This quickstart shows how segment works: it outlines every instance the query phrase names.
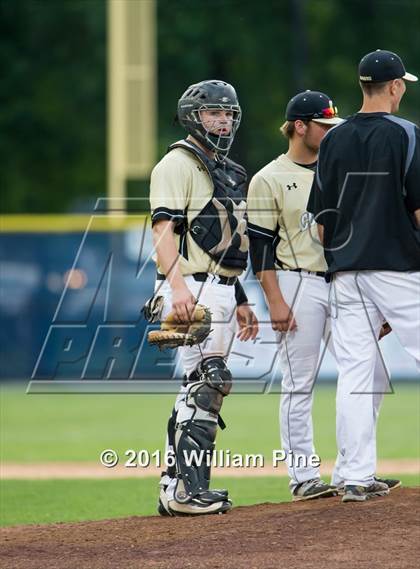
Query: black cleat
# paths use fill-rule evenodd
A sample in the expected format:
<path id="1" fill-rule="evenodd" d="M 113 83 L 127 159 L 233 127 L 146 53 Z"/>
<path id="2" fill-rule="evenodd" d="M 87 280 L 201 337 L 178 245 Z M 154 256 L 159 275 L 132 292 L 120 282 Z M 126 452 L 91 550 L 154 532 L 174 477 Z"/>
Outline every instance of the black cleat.
<path id="1" fill-rule="evenodd" d="M 228 490 L 208 490 L 200 492 L 196 497 L 203 503 L 209 504 L 222 501 L 228 501 Z"/>
<path id="2" fill-rule="evenodd" d="M 381 496 L 385 496 L 389 494 L 389 490 L 388 486 L 384 483 L 375 481 L 371 485 L 367 487 L 356 485 L 346 485 L 344 488 L 344 494 L 342 500 L 344 502 L 362 502 L 372 498 Z"/>
<path id="3" fill-rule="evenodd" d="M 385 479 L 377 477 L 373 479 L 377 482 L 386 484 L 388 486 L 389 490 L 393 490 L 397 488 L 401 487 L 401 481 L 397 479 Z"/>
<path id="4" fill-rule="evenodd" d="M 174 499 L 168 501 L 168 509 L 172 516 L 193 516 L 215 514 L 224 514 L 232 508 L 232 503 L 228 500 L 209 503 L 203 503 L 197 496 L 186 503 L 179 503 Z"/>
<path id="5" fill-rule="evenodd" d="M 337 496 L 337 488 L 333 486 L 326 483 L 320 479 L 317 478 L 303 482 L 296 486 L 292 493 L 293 497 L 293 501 L 300 501 L 314 499 L 322 497 L 330 497 Z"/>

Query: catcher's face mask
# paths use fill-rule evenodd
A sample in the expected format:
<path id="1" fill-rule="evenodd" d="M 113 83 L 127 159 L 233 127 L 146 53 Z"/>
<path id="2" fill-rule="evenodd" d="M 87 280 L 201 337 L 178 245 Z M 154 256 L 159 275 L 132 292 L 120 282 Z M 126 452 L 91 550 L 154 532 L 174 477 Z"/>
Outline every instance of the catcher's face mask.
<path id="1" fill-rule="evenodd" d="M 219 80 L 208 80 L 190 86 L 178 102 L 178 108 L 177 115 L 179 122 L 187 131 L 191 135 L 208 149 L 220 154 L 226 155 L 229 151 L 240 123 L 241 117 L 241 110 L 235 90 L 230 84 Z"/>
<path id="2" fill-rule="evenodd" d="M 207 143 L 206 146 L 210 149 L 223 154 L 228 153 L 233 142 L 236 132 L 239 127 L 241 118 L 241 111 L 238 105 L 206 105 L 191 113 L 194 121 L 202 133 Z"/>

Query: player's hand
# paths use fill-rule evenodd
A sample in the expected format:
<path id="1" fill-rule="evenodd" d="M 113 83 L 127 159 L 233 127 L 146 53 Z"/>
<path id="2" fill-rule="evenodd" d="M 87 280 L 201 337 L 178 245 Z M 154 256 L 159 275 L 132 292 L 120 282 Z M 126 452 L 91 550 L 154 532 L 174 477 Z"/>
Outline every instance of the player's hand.
<path id="1" fill-rule="evenodd" d="M 191 292 L 186 285 L 172 289 L 172 308 L 176 315 L 176 322 L 186 322 L 191 321 L 194 312 L 195 306 L 197 301 Z"/>
<path id="2" fill-rule="evenodd" d="M 257 319 L 254 313 L 251 308 L 248 304 L 242 304 L 238 306 L 237 305 L 236 314 L 239 330 L 237 337 L 240 341 L 246 341 L 250 339 L 254 340 L 258 333 L 259 328 Z"/>
<path id="3" fill-rule="evenodd" d="M 275 303 L 271 303 L 269 307 L 270 315 L 271 322 L 273 330 L 283 332 L 297 330 L 297 324 L 292 311 L 286 302 L 280 301 Z"/>

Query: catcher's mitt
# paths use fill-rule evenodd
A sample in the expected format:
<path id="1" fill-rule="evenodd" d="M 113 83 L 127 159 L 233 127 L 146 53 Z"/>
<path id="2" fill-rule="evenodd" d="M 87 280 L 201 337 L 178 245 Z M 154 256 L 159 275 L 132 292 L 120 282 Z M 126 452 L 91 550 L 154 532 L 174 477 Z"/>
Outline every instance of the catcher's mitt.
<path id="1" fill-rule="evenodd" d="M 197 303 L 191 321 L 179 323 L 175 321 L 175 313 L 172 311 L 161 324 L 161 329 L 149 332 L 148 335 L 148 340 L 151 345 L 156 345 L 162 350 L 168 348 L 176 348 L 182 346 L 190 346 L 198 344 L 204 341 L 211 331 L 211 311 L 205 306 Z"/>

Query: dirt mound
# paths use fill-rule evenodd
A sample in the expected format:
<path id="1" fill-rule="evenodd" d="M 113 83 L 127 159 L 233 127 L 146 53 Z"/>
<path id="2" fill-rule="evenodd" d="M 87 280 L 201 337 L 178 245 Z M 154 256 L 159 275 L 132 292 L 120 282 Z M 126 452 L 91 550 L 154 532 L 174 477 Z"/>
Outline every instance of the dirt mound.
<path id="1" fill-rule="evenodd" d="M 340 498 L 322 499 L 310 502 L 270 504 L 236 508 L 227 515 L 209 516 L 194 519 L 188 518 L 134 517 L 124 519 L 87 522 L 14 527 L 1 530 L 2 541 L 1 566 L 10 569 L 118 569 L 150 568 L 157 569 L 277 569 L 281 567 L 296 569 L 313 566 L 322 568 L 375 569 L 417 568 L 419 556 L 419 516 L 420 488 L 396 489 L 390 496 L 356 504 L 342 504 Z"/>

